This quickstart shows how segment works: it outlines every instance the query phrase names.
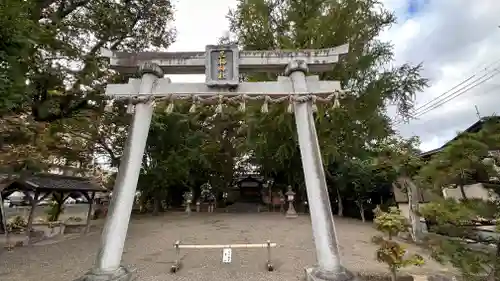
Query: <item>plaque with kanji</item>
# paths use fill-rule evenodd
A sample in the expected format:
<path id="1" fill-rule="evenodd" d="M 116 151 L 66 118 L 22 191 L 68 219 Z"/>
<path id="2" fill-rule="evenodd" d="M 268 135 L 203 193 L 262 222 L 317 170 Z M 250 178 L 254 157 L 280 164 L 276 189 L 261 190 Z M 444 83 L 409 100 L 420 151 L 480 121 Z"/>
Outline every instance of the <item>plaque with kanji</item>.
<path id="1" fill-rule="evenodd" d="M 232 249 L 230 248 L 225 248 L 223 249 L 222 262 L 225 263 L 231 263 L 232 257 Z"/>
<path id="2" fill-rule="evenodd" d="M 210 87 L 237 87 L 239 83 L 239 72 L 238 65 L 239 59 L 237 46 L 215 46 L 209 45 L 206 49 L 206 84 Z"/>

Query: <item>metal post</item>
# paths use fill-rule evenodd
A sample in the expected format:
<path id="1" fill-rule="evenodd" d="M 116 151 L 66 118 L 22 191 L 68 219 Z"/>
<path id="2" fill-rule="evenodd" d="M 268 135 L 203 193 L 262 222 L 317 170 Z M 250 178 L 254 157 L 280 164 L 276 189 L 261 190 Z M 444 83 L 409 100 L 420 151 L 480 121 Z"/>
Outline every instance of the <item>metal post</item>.
<path id="1" fill-rule="evenodd" d="M 89 198 L 87 195 L 87 197 L 89 201 L 89 207 L 87 215 L 86 226 L 84 232 L 86 234 L 90 231 L 91 221 L 92 211 L 94 203 L 95 196 L 96 192 L 92 192 L 92 194 Z"/>
<path id="2" fill-rule="evenodd" d="M 127 281 L 131 279 L 131 272 L 125 268 L 121 266 L 121 261 L 130 218 L 135 196 L 136 189 L 150 125 L 154 108 L 154 102 L 148 98 L 152 91 L 158 78 L 163 77 L 161 69 L 155 64 L 147 63 L 141 67 L 140 72 L 142 79 L 139 93 L 144 99 L 135 105 L 135 110 L 126 145 L 119 169 L 108 214 L 101 238 L 101 245 L 97 258 L 95 268 L 80 280 L 106 280 Z"/>
<path id="3" fill-rule="evenodd" d="M 295 103 L 294 108 L 295 118 L 303 168 L 308 198 L 310 205 L 310 213 L 318 266 L 306 269 L 306 280 L 353 280 L 353 275 L 345 270 L 341 264 L 337 238 L 323 167 L 319 144 L 318 142 L 311 101 L 302 103 Z M 289 63 L 285 72 L 292 80 L 294 92 L 308 92 L 308 88 L 305 75 L 308 71 L 307 64 L 303 61 L 296 60 Z"/>
<path id="4" fill-rule="evenodd" d="M 176 241 L 174 244 L 174 246 L 176 254 L 176 259 L 170 270 L 171 273 L 173 273 L 177 272 L 180 268 L 181 264 L 180 249 L 179 244 L 180 246 L 180 241 Z"/>
<path id="5" fill-rule="evenodd" d="M 274 267 L 272 263 L 271 256 L 271 246 L 272 248 L 271 241 L 269 240 L 267 240 L 267 261 L 266 266 L 268 271 L 274 271 Z"/>
<path id="6" fill-rule="evenodd" d="M 268 206 L 268 212 L 269 212 L 273 211 L 271 210 L 273 203 L 272 188 L 270 184 L 268 183 L 266 184 L 268 188 L 269 203 Z"/>
<path id="7" fill-rule="evenodd" d="M 207 244 L 200 245 L 192 244 L 183 244 L 182 245 L 180 241 L 176 241 L 174 244 L 176 255 L 176 259 L 170 270 L 171 273 L 175 273 L 180 270 L 182 265 L 180 253 L 180 249 L 224 249 L 231 248 L 229 249 L 247 248 L 245 249 L 254 248 L 267 248 L 267 254 L 266 269 L 269 271 L 273 271 L 274 267 L 271 260 L 271 248 L 277 247 L 277 243 L 273 243 L 269 240 L 267 240 L 266 243 L 258 244 L 211 244 L 213 245 Z"/>

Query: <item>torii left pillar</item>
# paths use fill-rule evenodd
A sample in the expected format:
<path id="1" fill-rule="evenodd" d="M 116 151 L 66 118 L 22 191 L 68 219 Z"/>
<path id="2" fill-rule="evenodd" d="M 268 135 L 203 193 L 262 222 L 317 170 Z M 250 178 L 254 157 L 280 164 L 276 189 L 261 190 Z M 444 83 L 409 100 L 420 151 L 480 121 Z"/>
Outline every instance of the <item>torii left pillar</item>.
<path id="1" fill-rule="evenodd" d="M 132 272 L 127 268 L 121 265 L 122 256 L 135 195 L 135 190 L 137 185 L 144 152 L 150 125 L 154 108 L 154 101 L 149 98 L 156 84 L 156 80 L 164 76 L 163 72 L 158 65 L 150 63 L 145 63 L 140 67 L 141 83 L 138 102 L 135 106 L 135 109 L 124 152 L 120 163 L 119 170 L 113 191 L 113 195 L 106 221 L 101 237 L 101 245 L 94 268 L 85 275 L 76 281 L 128 281 L 132 280 Z"/>

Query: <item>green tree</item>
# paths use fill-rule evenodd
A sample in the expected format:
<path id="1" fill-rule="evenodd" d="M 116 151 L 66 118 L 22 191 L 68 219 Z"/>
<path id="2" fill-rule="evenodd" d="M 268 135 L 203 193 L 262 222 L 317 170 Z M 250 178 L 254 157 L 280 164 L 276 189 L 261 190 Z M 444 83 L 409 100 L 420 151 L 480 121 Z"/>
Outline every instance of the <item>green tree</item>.
<path id="1" fill-rule="evenodd" d="M 388 103 L 395 103 L 402 118 L 408 118 L 414 95 L 426 87 L 427 81 L 418 75 L 422 66 L 403 65 L 395 67 L 385 67 L 393 58 L 392 45 L 376 40 L 380 32 L 394 23 L 395 19 L 392 13 L 380 7 L 379 2 L 362 0 L 346 1 L 308 0 L 294 1 L 272 0 L 240 0 L 236 8 L 229 13 L 232 33 L 241 47 L 246 50 L 325 48 L 350 43 L 350 53 L 328 72 L 319 74 L 321 79 L 339 80 L 344 88 L 353 91 L 341 99 L 342 108 L 319 107 L 316 116 L 318 136 L 323 155 L 323 162 L 329 173 L 329 182 L 334 181 L 333 172 L 328 169 L 332 164 L 354 157 L 365 159 L 364 155 L 367 151 L 366 144 L 374 140 L 384 139 L 393 133 L 386 111 Z M 258 166 L 280 180 L 303 187 L 302 180 L 295 175 L 301 175 L 301 164 L 293 120 L 293 116 L 284 114 L 284 106 L 272 106 L 267 117 L 256 118 L 250 132 L 252 142 L 250 150 Z M 277 76 L 269 74 L 257 74 L 244 77 L 250 81 L 274 80 Z"/>
<path id="2" fill-rule="evenodd" d="M 354 196 L 353 200 L 356 204 L 359 210 L 362 221 L 365 222 L 365 212 L 366 204 L 371 196 L 371 192 L 376 190 L 373 179 L 374 179 L 374 172 L 372 163 L 358 159 L 352 159 L 349 166 L 348 175 L 350 179 L 350 184 L 351 192 Z"/>
<path id="3" fill-rule="evenodd" d="M 421 240 L 423 236 L 423 231 L 421 226 L 420 217 L 418 213 L 419 207 L 419 203 L 421 196 L 421 191 L 418 186 L 415 179 L 422 164 L 419 154 L 420 152 L 417 148 L 419 144 L 418 138 L 403 139 L 399 137 L 391 137 L 382 142 L 378 143 L 373 146 L 373 151 L 376 155 L 373 159 L 381 174 L 388 182 L 392 183 L 393 189 L 396 188 L 402 192 L 407 194 L 409 206 L 409 216 L 411 229 L 410 233 L 413 241 L 417 242 Z"/>
<path id="4" fill-rule="evenodd" d="M 372 239 L 373 243 L 379 246 L 376 252 L 376 257 L 379 262 L 387 264 L 388 267 L 391 274 L 391 280 L 396 281 L 398 272 L 402 268 L 414 265 L 420 266 L 424 264 L 423 257 L 417 254 L 412 254 L 410 255 L 403 245 L 392 239 L 400 233 L 408 231 L 408 222 L 397 207 L 390 207 L 388 212 L 384 212 L 377 208 L 375 211 L 376 218 L 374 219 L 374 223 L 377 230 L 381 231 L 386 236 L 374 236 Z"/>
<path id="5" fill-rule="evenodd" d="M 498 201 L 495 196 L 488 198 L 469 198 L 466 194 L 466 185 L 479 182 L 485 187 L 495 187 L 498 183 L 498 160 L 494 153 L 498 147 L 500 132 L 498 122 L 485 121 L 482 130 L 476 133 L 462 133 L 442 151 L 437 153 L 420 171 L 419 176 L 422 186 L 441 194 L 443 188 L 460 188 L 462 199 L 450 198 L 438 198 L 421 207 L 420 211 L 427 221 L 431 223 L 430 231 L 437 234 L 431 235 L 431 243 L 435 258 L 440 261 L 450 263 L 459 270 L 465 280 L 485 280 L 485 276 L 489 276 L 489 280 L 498 280 L 500 276 L 500 241 L 499 236 L 489 236 L 481 235 L 476 226 L 481 225 L 487 225 L 494 226 L 500 210 Z M 491 249 L 491 244 L 496 244 L 496 252 Z M 498 196 L 498 189 L 490 190 Z"/>
<path id="6" fill-rule="evenodd" d="M 202 113 L 199 126 L 203 136 L 203 142 L 201 146 L 200 156 L 209 170 L 210 178 L 210 182 L 218 198 L 220 193 L 226 191 L 233 181 L 234 175 L 237 168 L 237 162 L 243 155 L 245 151 L 244 142 L 247 132 L 243 113 L 236 108 L 229 106 L 222 107 L 222 112 L 216 112 L 215 108 L 208 108 Z"/>
<path id="7" fill-rule="evenodd" d="M 26 14 L 29 10 L 31 1 L 27 1 L 5 0 L 0 3 L 0 42 L 2 42 L 0 49 L 0 85 L 0 93 L 3 98 L 0 101 L 0 117 L 17 107 L 28 99 L 24 92 L 26 85 L 26 81 L 24 78 L 25 70 L 22 66 L 22 59 L 29 55 L 30 50 L 34 45 L 39 33 L 39 27 L 37 23 L 28 18 Z"/>
<path id="8" fill-rule="evenodd" d="M 87 112 L 86 114 L 80 113 L 75 114 L 72 118 L 67 118 L 54 121 L 50 125 L 54 133 L 61 137 L 60 143 L 79 141 L 81 143 L 80 147 L 69 144 L 65 145 L 70 149 L 80 149 L 84 148 L 92 158 L 101 158 L 105 159 L 107 165 L 115 168 L 119 166 L 121 156 L 123 152 L 125 142 L 131 118 L 131 114 L 127 114 L 125 104 L 122 102 L 115 101 L 112 108 L 109 110 L 100 109 L 96 111 Z M 63 153 L 61 157 L 68 155 Z"/>
<path id="9" fill-rule="evenodd" d="M 20 91 L 8 91 L 2 102 L 8 106 L 2 109 L 2 116 L 10 110 L 15 112 L 31 114 L 36 121 L 51 121 L 72 116 L 77 111 L 94 109 L 94 103 L 88 101 L 97 101 L 102 93 L 103 85 L 117 76 L 107 70 L 105 60 L 101 59 L 101 48 L 108 48 L 113 50 L 140 51 L 145 49 L 167 47 L 173 40 L 174 33 L 170 27 L 172 19 L 172 8 L 169 0 L 153 1 L 149 0 L 117 1 L 102 0 L 94 1 L 58 1 L 54 0 L 44 1 L 21 1 L 21 5 L 10 0 L 5 4 L 8 8 L 2 10 L 3 15 L 2 36 L 11 37 L 14 42 L 2 46 L 2 51 L 9 59 L 17 77 L 25 82 L 29 80 Z M 12 50 L 17 43 L 22 47 L 17 52 Z M 22 101 L 18 98 L 20 93 L 24 94 Z M 8 19 L 16 19 L 14 22 Z"/>
<path id="10" fill-rule="evenodd" d="M 204 140 L 204 136 L 199 127 L 196 118 L 200 116 L 190 116 L 184 113 L 166 113 L 164 107 L 159 106 L 155 112 L 152 121 L 143 162 L 143 167 L 139 181 L 138 187 L 144 200 L 151 200 L 153 204 L 153 214 L 156 215 L 161 207 L 161 201 L 167 198 L 169 190 L 176 188 L 191 188 L 195 183 L 195 179 L 191 173 L 193 169 L 202 170 L 203 164 L 203 156 L 201 148 Z"/>
<path id="11" fill-rule="evenodd" d="M 483 163 L 483 159 L 488 156 L 489 147 L 479 139 L 477 135 L 471 134 L 465 134 L 448 145 L 443 151 L 438 153 L 424 166 L 420 172 L 420 176 L 421 180 L 439 190 L 445 187 L 459 188 L 463 200 L 468 200 L 465 190 L 466 185 L 477 182 L 478 177 L 487 177 L 488 166 Z"/>
<path id="12" fill-rule="evenodd" d="M 255 105 L 249 107 L 249 111 L 245 117 L 247 138 L 245 144 L 246 149 L 252 157 L 253 162 L 259 169 L 262 174 L 267 178 L 274 178 L 274 186 L 280 186 L 283 190 L 287 185 L 298 186 L 303 186 L 302 167 L 299 148 L 295 132 L 295 126 L 292 114 L 288 113 L 284 105 L 273 105 L 268 108 L 268 112 L 260 113 L 260 106 Z"/>
<path id="13" fill-rule="evenodd" d="M 168 47 L 175 37 L 175 31 L 171 27 L 173 13 L 170 1 L 134 0 L 113 1 L 107 0 L 90 1 L 82 0 L 58 1 L 54 0 L 42 1 L 18 1 L 9 0 L 0 2 L 0 34 L 2 43 L 0 47 L 0 91 L 2 95 L 0 110 L 2 133 L 5 137 L 0 140 L 0 150 L 9 152 L 2 155 L 1 165 L 9 170 L 46 170 L 48 166 L 55 164 L 72 165 L 86 167 L 97 153 L 109 156 L 112 166 L 118 166 L 127 119 L 122 119 L 117 115 L 110 116 L 103 111 L 104 105 L 103 93 L 105 84 L 123 82 L 127 78 L 108 69 L 107 60 L 102 57 L 101 48 L 131 52 Z M 119 101 L 115 107 L 122 113 L 124 106 Z"/>

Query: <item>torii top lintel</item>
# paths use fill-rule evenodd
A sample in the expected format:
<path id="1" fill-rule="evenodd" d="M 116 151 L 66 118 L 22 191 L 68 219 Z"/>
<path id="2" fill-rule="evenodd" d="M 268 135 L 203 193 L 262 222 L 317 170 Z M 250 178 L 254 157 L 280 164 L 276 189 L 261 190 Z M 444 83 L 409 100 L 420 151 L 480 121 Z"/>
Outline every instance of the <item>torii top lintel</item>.
<path id="1" fill-rule="evenodd" d="M 222 63 L 226 63 L 231 66 L 235 66 L 238 73 L 261 72 L 282 72 L 286 66 L 292 59 L 297 60 L 302 60 L 306 62 L 311 72 L 323 72 L 331 70 L 333 65 L 338 62 L 339 55 L 347 54 L 349 47 L 348 43 L 334 48 L 299 50 L 246 51 L 240 51 L 236 45 L 224 46 L 215 46 L 211 45 L 207 46 L 205 52 L 147 52 L 133 53 L 104 51 L 103 55 L 110 58 L 110 67 L 113 69 L 122 73 L 136 73 L 140 65 L 145 62 L 150 62 L 159 65 L 166 74 L 209 74 L 211 62 L 216 67 Z M 224 57 L 224 61 L 222 61 L 221 52 Z M 218 56 L 212 56 L 215 52 Z"/>

